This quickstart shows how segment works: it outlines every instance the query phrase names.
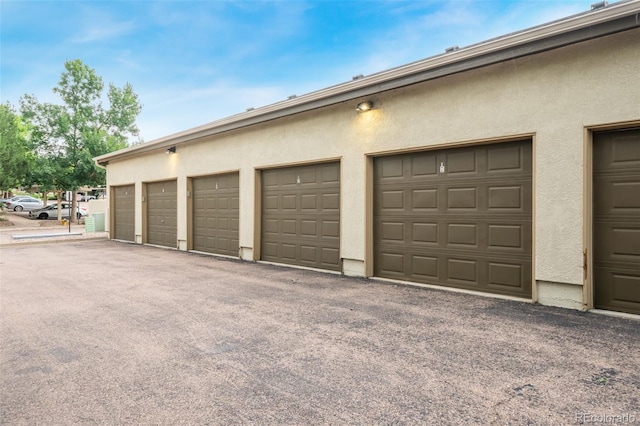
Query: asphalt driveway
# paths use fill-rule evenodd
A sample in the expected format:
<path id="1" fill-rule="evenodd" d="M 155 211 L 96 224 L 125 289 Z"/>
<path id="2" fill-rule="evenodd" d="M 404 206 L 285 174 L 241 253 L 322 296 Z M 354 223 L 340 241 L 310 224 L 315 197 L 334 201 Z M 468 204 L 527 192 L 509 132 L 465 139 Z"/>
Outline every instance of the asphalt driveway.
<path id="1" fill-rule="evenodd" d="M 0 423 L 5 425 L 70 424 L 453 424 L 576 424 L 608 419 L 640 423 L 640 322 L 631 320 L 448 292 L 413 288 L 366 280 L 100 240 L 48 244 L 8 246 L 0 249 L 0 304 L 1 314 Z"/>

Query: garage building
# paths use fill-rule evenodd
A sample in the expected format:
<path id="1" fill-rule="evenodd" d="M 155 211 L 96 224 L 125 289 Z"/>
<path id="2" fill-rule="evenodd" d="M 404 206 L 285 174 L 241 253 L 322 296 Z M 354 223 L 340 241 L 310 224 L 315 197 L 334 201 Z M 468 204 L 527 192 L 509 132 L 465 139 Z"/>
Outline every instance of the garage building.
<path id="1" fill-rule="evenodd" d="M 640 314 L 640 1 L 627 1 L 606 5 L 583 13 L 276 103 L 96 158 L 96 162 L 108 170 L 110 236 L 114 239 L 361 276 L 529 300 L 549 305 Z"/>

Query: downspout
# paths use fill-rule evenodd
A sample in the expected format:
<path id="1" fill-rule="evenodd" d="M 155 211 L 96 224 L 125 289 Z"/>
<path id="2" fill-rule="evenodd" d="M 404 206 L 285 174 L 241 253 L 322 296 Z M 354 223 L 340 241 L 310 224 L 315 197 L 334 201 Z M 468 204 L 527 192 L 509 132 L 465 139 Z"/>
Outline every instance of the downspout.
<path id="1" fill-rule="evenodd" d="M 105 170 L 107 170 L 106 166 L 101 165 L 96 158 L 94 158 L 94 162 L 96 166 Z"/>

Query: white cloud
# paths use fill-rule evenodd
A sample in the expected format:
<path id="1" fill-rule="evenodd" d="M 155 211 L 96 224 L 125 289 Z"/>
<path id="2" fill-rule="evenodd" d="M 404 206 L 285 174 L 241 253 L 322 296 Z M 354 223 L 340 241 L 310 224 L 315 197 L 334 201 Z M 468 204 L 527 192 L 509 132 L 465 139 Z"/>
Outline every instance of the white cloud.
<path id="1" fill-rule="evenodd" d="M 81 30 L 81 34 L 72 38 L 71 41 L 75 43 L 92 43 L 107 40 L 112 38 L 121 37 L 130 34 L 136 27 L 134 21 L 115 22 L 111 22 L 107 20 L 97 23 L 92 23 L 89 28 L 85 28 Z"/>
<path id="2" fill-rule="evenodd" d="M 257 85 L 243 86 L 231 81 L 219 81 L 208 86 L 188 85 L 177 85 L 155 89 L 138 91 L 140 98 L 144 100 L 144 106 L 137 122 L 141 131 L 140 135 L 145 141 L 149 141 L 198 126 L 242 112 L 251 107 L 257 108 L 286 99 L 283 88 L 275 86 L 263 86 Z"/>

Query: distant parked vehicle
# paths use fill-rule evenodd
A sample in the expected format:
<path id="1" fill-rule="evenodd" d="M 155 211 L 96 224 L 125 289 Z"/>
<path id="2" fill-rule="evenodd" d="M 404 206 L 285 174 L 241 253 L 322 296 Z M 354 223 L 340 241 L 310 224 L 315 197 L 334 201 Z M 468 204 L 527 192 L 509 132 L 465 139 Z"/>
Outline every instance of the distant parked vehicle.
<path id="1" fill-rule="evenodd" d="M 8 210 L 12 210 L 17 212 L 26 211 L 33 211 L 31 210 L 42 208 L 44 205 L 40 200 L 33 197 L 27 196 L 22 196 L 18 197 L 15 197 L 4 203 Z"/>
<path id="2" fill-rule="evenodd" d="M 57 203 L 39 209 L 33 210 L 29 212 L 29 217 L 33 219 L 58 219 L 58 207 Z M 70 203 L 61 203 L 61 218 L 70 218 Z M 82 217 L 87 216 L 88 212 L 87 208 L 83 206 L 77 206 L 76 216 L 79 220 Z"/>
<path id="3" fill-rule="evenodd" d="M 87 201 L 96 199 L 96 197 L 90 194 L 78 193 L 77 196 L 77 200 L 80 201 Z"/>
<path id="4" fill-rule="evenodd" d="M 9 201 L 14 201 L 20 198 L 30 197 L 26 195 L 17 195 L 19 196 L 14 196 L 0 199 L 0 203 L 4 204 L 5 203 Z M 31 198 L 33 198 L 32 196 Z"/>

